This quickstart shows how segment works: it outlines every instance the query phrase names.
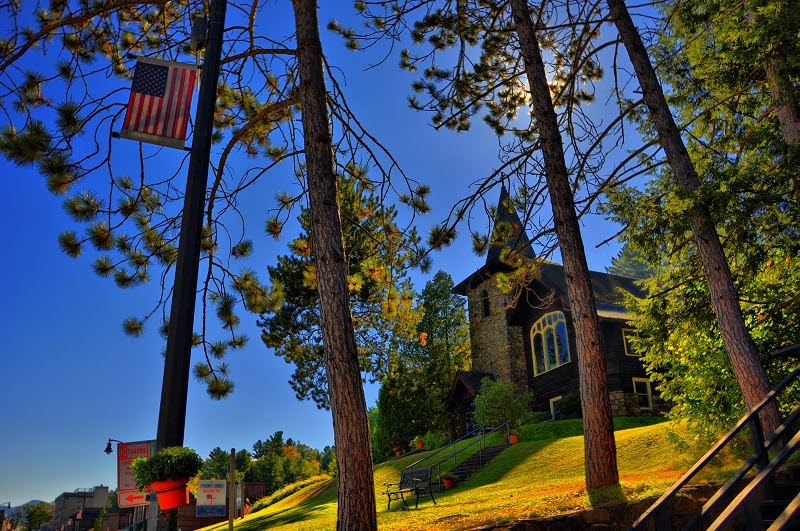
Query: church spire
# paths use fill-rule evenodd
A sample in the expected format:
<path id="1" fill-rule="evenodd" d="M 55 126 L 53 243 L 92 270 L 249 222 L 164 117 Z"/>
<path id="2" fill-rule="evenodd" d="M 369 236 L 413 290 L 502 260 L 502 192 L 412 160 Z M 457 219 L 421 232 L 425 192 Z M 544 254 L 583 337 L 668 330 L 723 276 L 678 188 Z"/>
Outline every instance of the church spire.
<path id="1" fill-rule="evenodd" d="M 502 250 L 508 248 L 514 249 L 525 256 L 529 256 L 531 252 L 531 245 L 522 223 L 512 202 L 507 188 L 502 184 L 498 203 L 493 224 L 489 249 L 487 254 L 486 265 L 500 258 Z"/>

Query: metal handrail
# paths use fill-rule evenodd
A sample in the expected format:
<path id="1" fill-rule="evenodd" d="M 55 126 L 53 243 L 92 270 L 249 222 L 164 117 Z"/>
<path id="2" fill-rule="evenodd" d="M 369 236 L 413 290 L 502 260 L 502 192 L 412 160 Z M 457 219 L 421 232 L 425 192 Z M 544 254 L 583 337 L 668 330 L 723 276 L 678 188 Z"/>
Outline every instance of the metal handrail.
<path id="1" fill-rule="evenodd" d="M 637 529 L 658 515 L 666 516 L 665 507 L 688 482 L 701 470 L 746 426 L 750 427 L 754 453 L 747 461 L 704 506 L 700 515 L 693 520 L 694 522 L 711 511 L 722 500 L 731 494 L 731 490 L 739 479 L 754 466 L 764 469 L 768 466 L 767 451 L 782 439 L 790 420 L 798 417 L 794 414 L 781 425 L 769 439 L 765 441 L 758 413 L 800 375 L 800 364 L 793 371 L 761 400 L 755 407 L 742 417 L 732 429 L 721 439 L 688 471 L 646 511 L 634 523 L 631 529 Z M 774 352 L 775 355 L 785 355 L 800 351 L 800 344 Z M 669 529 L 669 522 L 657 517 L 657 528 Z"/>
<path id="2" fill-rule="evenodd" d="M 440 476 L 441 464 L 453 458 L 453 470 L 457 465 L 457 455 L 463 453 L 476 444 L 481 444 L 478 450 L 481 461 L 485 447 L 485 440 L 492 434 L 504 429 L 506 433 L 506 444 L 509 445 L 508 437 L 510 430 L 510 424 L 510 420 L 490 429 L 484 426 L 480 426 L 456 440 L 421 459 L 403 468 L 405 469 L 416 468 L 422 463 L 430 459 L 436 455 L 452 447 L 453 453 L 429 465 L 431 469 L 431 481 L 436 480 L 441 488 L 442 482 Z M 479 431 L 484 433 L 481 437 L 461 448 L 456 451 L 456 444 L 476 435 Z"/>
<path id="3" fill-rule="evenodd" d="M 475 428 L 457 439 L 454 440 L 430 454 L 403 468 L 416 468 L 421 463 L 431 458 L 441 452 L 451 447 L 454 448 L 457 443 L 474 436 L 479 432 L 485 429 L 485 426 L 480 425 Z"/>

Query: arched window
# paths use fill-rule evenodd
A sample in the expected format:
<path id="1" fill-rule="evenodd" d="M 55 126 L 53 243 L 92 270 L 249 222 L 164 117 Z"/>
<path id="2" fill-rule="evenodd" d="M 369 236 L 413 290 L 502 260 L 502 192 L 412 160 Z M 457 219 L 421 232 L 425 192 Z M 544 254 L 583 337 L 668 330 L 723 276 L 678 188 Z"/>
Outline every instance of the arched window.
<path id="1" fill-rule="evenodd" d="M 481 297 L 483 309 L 483 317 L 485 318 L 490 316 L 491 310 L 489 296 L 487 290 L 482 290 Z"/>
<path id="2" fill-rule="evenodd" d="M 556 311 L 545 315 L 531 327 L 531 341 L 533 356 L 534 375 L 538 375 L 563 365 L 571 361 L 565 316 L 562 312 Z"/>

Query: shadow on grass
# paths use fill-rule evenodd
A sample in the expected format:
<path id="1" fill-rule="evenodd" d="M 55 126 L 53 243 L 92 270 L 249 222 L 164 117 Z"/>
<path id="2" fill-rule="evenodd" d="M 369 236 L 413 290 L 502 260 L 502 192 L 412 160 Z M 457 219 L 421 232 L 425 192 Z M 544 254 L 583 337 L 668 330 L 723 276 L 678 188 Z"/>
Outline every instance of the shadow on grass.
<path id="1" fill-rule="evenodd" d="M 257 531 L 314 519 L 321 518 L 328 512 L 327 505 L 336 502 L 336 482 L 332 480 L 324 483 L 305 492 L 305 499 L 301 502 L 283 509 L 269 511 L 270 507 L 266 508 L 263 515 L 253 517 L 236 523 L 236 531 Z M 333 515 L 334 521 L 336 516 L 334 511 Z"/>
<path id="2" fill-rule="evenodd" d="M 621 485 L 619 483 L 615 485 L 588 490 L 588 494 L 589 500 L 592 506 L 595 506 L 600 504 L 616 502 L 627 502 L 628 498 L 624 493 Z"/>

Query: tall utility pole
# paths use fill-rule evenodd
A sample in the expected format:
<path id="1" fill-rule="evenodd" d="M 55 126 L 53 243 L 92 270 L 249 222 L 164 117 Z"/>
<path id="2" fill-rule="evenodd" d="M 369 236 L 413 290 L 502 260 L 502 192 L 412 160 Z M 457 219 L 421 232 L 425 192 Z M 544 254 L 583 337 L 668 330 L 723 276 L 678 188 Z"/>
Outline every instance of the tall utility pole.
<path id="1" fill-rule="evenodd" d="M 209 21 L 188 172 L 168 330 L 167 344 L 156 443 L 157 450 L 173 446 L 183 446 L 191 359 L 191 354 L 204 209 L 210 160 L 211 141 L 225 19 L 226 0 L 211 0 Z M 158 531 L 173 531 L 177 529 L 177 510 L 159 512 L 158 520 Z"/>

